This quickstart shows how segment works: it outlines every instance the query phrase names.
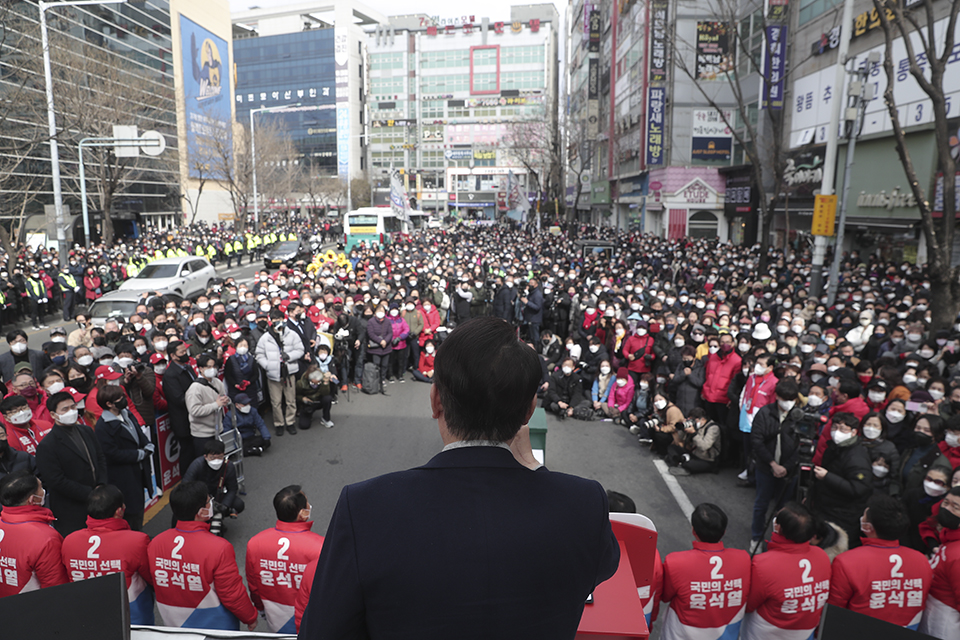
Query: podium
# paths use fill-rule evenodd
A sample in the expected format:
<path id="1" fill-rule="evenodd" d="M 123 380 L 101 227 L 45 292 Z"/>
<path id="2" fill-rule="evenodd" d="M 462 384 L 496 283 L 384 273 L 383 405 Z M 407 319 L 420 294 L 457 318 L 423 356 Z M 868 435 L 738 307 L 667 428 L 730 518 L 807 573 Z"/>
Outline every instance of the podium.
<path id="1" fill-rule="evenodd" d="M 621 554 L 618 569 L 611 578 L 597 586 L 593 596 L 593 603 L 585 605 L 576 638 L 580 640 L 610 640 L 647 639 L 649 635 L 638 591 L 644 588 L 651 589 L 653 585 L 653 565 L 656 551 L 657 531 L 651 520 L 639 514 L 611 513 L 610 518 L 613 531 L 619 543 Z"/>

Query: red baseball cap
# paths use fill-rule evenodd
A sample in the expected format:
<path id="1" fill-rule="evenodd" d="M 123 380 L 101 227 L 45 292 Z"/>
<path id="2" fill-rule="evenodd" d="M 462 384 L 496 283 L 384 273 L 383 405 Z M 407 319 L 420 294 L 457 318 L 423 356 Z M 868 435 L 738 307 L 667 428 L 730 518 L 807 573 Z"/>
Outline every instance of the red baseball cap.
<path id="1" fill-rule="evenodd" d="M 159 353 L 154 353 L 150 358 L 150 364 L 157 364 L 161 362 L 166 362 L 164 356 Z"/>
<path id="2" fill-rule="evenodd" d="M 96 380 L 104 379 L 111 380 L 115 380 L 121 378 L 122 374 L 111 367 L 102 365 L 96 369 L 95 376 Z"/>

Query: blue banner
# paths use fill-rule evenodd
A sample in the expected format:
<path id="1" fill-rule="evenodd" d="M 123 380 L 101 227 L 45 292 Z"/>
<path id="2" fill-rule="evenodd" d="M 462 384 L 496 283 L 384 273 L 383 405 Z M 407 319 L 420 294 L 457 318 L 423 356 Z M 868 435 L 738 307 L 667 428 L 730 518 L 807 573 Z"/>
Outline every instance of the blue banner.
<path id="1" fill-rule="evenodd" d="M 647 115 L 646 158 L 646 167 L 652 167 L 663 166 L 665 162 L 664 155 L 665 129 L 665 112 L 666 90 L 662 87 L 649 87 L 648 92 Z"/>
<path id="2" fill-rule="evenodd" d="M 187 129 L 187 160 L 190 177 L 199 177 L 198 165 L 210 166 L 215 154 L 214 146 L 231 149 L 232 91 L 230 86 L 231 68 L 228 45 L 225 41 L 184 16 L 180 14 L 181 49 L 183 68 L 184 107 Z M 209 177 L 213 177 L 209 168 L 204 173 Z"/>
<path id="3" fill-rule="evenodd" d="M 766 29 L 767 44 L 763 67 L 763 79 L 761 99 L 761 108 L 778 110 L 783 108 L 784 96 L 787 25 L 768 25 Z"/>

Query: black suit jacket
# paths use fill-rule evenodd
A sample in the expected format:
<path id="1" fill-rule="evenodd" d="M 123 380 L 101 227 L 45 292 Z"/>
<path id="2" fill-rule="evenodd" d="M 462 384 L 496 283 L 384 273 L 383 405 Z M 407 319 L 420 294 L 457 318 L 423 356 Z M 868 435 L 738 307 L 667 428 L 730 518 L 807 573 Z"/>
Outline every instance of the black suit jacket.
<path id="1" fill-rule="evenodd" d="M 388 475 L 344 487 L 330 522 L 299 638 L 409 638 L 419 640 L 561 639 L 574 637 L 587 596 L 618 569 L 619 547 L 611 529 L 605 492 L 598 482 L 545 470 L 532 471 L 517 463 L 509 450 L 498 447 L 465 447 L 440 453 L 422 467 Z"/>
<path id="2" fill-rule="evenodd" d="M 86 452 L 75 444 L 62 426 L 55 425 L 53 429 L 38 445 L 36 455 L 37 467 L 45 489 L 50 493 L 50 507 L 56 517 L 54 527 L 64 537 L 74 531 L 82 529 L 86 526 L 87 509 L 86 502 L 91 490 L 97 485 L 108 481 L 106 460 L 97 437 L 89 427 L 78 424 L 73 427 L 79 431 L 94 465 L 92 470 Z"/>
<path id="3" fill-rule="evenodd" d="M 149 457 L 139 460 L 139 450 L 143 449 L 149 442 L 137 423 L 136 440 L 119 420 L 106 421 L 102 415 L 95 426 L 95 433 L 101 445 L 107 465 L 107 475 L 110 483 L 118 487 L 124 495 L 126 511 L 131 514 L 143 513 L 144 507 L 144 488 L 148 480 Z M 137 419 L 128 411 L 124 411 L 135 424 Z"/>
<path id="4" fill-rule="evenodd" d="M 0 374 L 4 383 L 8 383 L 13 379 L 16 362 L 14 355 L 9 349 L 0 356 Z M 40 351 L 28 348 L 27 353 L 28 359 L 35 376 L 39 375 L 44 368 L 43 363 L 44 354 Z"/>
<path id="5" fill-rule="evenodd" d="M 190 437 L 189 417 L 185 397 L 187 390 L 195 379 L 183 365 L 172 361 L 164 373 L 162 380 L 163 391 L 168 403 L 168 411 L 170 418 L 170 426 L 176 436 L 181 439 Z"/>

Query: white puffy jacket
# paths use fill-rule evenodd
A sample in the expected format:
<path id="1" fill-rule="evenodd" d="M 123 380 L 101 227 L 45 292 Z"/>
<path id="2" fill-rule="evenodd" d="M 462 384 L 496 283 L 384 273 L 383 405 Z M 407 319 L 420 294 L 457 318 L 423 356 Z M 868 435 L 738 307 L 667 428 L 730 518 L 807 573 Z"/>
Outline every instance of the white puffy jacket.
<path id="1" fill-rule="evenodd" d="M 281 354 L 279 346 L 272 333 L 267 331 L 256 344 L 255 357 L 258 363 L 265 371 L 268 379 L 276 382 L 281 380 Z M 287 356 L 286 360 L 289 374 L 294 374 L 298 372 L 298 362 L 304 355 L 304 347 L 299 334 L 282 325 L 280 337 L 283 344 L 283 352 Z"/>

